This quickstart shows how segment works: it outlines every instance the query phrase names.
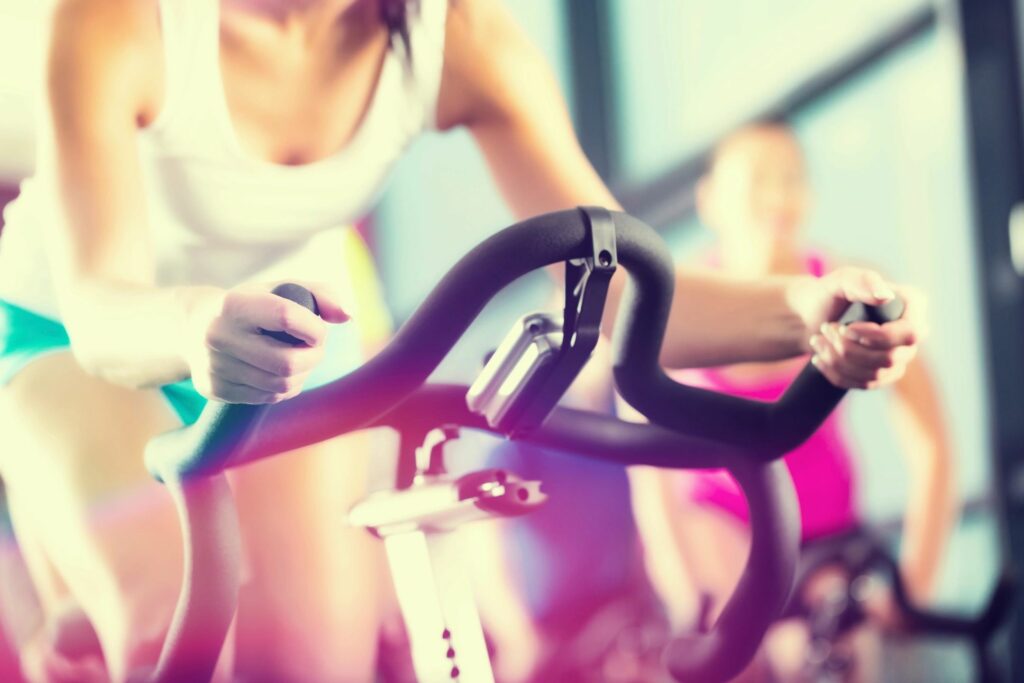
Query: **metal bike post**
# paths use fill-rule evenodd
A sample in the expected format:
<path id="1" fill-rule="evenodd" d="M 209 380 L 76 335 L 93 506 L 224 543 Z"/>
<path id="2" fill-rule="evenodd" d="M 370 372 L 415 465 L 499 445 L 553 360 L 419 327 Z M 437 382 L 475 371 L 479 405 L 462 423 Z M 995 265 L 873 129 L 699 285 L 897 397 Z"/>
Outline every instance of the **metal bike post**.
<path id="1" fill-rule="evenodd" d="M 385 543 L 395 588 L 408 633 L 417 680 L 429 683 L 436 681 L 467 681 L 489 683 L 494 681 L 483 633 L 471 586 L 461 561 L 464 552 L 457 532 L 428 533 L 412 531 L 385 537 Z"/>

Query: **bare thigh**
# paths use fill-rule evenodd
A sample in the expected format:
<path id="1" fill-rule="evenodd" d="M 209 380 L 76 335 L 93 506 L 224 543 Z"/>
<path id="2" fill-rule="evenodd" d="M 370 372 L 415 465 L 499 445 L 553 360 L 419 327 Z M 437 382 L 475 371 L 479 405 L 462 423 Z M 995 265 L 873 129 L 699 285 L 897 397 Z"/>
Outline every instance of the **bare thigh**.
<path id="1" fill-rule="evenodd" d="M 50 617 L 65 598 L 72 598 L 85 612 L 97 632 L 113 680 L 122 680 L 131 669 L 153 663 L 174 605 L 181 578 L 181 539 L 170 495 L 149 477 L 142 463 L 142 450 L 149 437 L 176 426 L 176 419 L 156 391 L 135 391 L 110 385 L 84 373 L 68 352 L 39 358 L 23 370 L 0 393 L 0 470 L 10 493 L 10 502 L 20 541 L 29 554 L 31 571 Z"/>
<path id="2" fill-rule="evenodd" d="M 67 352 L 36 359 L 0 392 L 0 470 L 9 491 L 20 543 L 31 550 L 33 576 L 50 616 L 70 600 L 81 607 L 97 632 L 112 680 L 123 680 L 130 671 L 155 663 L 175 605 L 181 582 L 182 542 L 173 503 L 167 491 L 147 474 L 142 461 L 143 447 L 151 437 L 181 424 L 156 390 L 136 391 L 115 386 L 85 374 Z M 381 575 L 379 548 L 365 533 L 344 527 L 344 512 L 364 490 L 367 437 L 354 437 L 347 447 L 341 439 L 246 468 L 231 476 L 238 503 L 250 576 L 240 597 L 238 665 L 277 681 L 362 681 L 372 679 L 376 637 L 377 578 Z"/>
<path id="3" fill-rule="evenodd" d="M 346 520 L 349 508 L 366 493 L 367 462 L 373 451 L 373 435 L 361 432 L 240 468 L 229 475 L 239 510 L 248 569 L 239 607 L 236 647 L 237 667 L 246 680 L 360 682 L 373 680 L 381 607 L 382 578 L 388 575 L 380 544 L 363 530 L 349 527 Z"/>

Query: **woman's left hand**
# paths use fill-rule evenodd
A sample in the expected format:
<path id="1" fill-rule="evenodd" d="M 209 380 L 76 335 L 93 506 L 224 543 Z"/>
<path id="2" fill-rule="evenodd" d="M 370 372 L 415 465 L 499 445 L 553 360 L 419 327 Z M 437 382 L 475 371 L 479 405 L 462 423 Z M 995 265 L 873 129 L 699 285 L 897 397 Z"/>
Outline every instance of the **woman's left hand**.
<path id="1" fill-rule="evenodd" d="M 923 296 L 913 288 L 892 286 L 875 272 L 859 268 L 841 268 L 817 280 L 819 288 L 816 305 L 808 306 L 805 317 L 811 332 L 809 343 L 813 363 L 831 383 L 845 389 L 872 389 L 892 384 L 901 378 L 917 354 L 918 344 L 924 335 Z M 889 323 L 857 322 L 847 325 L 836 322 L 852 301 L 873 305 L 883 304 L 897 295 L 905 301 L 904 314 L 900 319 Z"/>

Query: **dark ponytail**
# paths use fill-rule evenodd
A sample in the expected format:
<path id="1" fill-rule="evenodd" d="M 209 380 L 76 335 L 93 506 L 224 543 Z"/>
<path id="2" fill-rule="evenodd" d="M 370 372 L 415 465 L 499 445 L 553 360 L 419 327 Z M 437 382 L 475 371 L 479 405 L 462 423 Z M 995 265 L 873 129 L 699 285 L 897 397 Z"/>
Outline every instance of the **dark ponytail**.
<path id="1" fill-rule="evenodd" d="M 379 0 L 382 20 L 387 27 L 393 43 L 396 38 L 401 41 L 407 60 L 412 61 L 411 44 L 409 34 L 408 17 L 409 5 L 419 0 Z"/>

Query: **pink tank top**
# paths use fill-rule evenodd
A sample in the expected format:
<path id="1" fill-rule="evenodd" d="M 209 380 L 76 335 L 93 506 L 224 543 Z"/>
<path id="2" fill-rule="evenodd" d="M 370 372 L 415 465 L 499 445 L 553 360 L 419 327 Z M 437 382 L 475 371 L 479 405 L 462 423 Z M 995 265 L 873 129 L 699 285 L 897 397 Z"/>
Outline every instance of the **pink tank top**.
<path id="1" fill-rule="evenodd" d="M 806 541 L 847 530 L 856 525 L 855 503 L 856 499 L 855 478 L 852 455 L 840 425 L 840 411 L 836 410 L 807 441 L 784 458 L 794 483 L 800 507 L 802 526 L 802 539 Z M 674 378 L 688 384 L 748 398 L 769 401 L 777 399 L 795 377 L 796 371 L 785 371 L 753 381 L 738 382 L 729 378 L 719 369 L 673 371 Z M 746 523 L 749 519 L 748 509 L 741 491 L 724 469 L 686 473 L 684 495 L 692 503 L 720 508 Z M 825 272 L 824 261 L 819 254 L 809 253 L 806 262 L 808 272 L 819 277 Z"/>

